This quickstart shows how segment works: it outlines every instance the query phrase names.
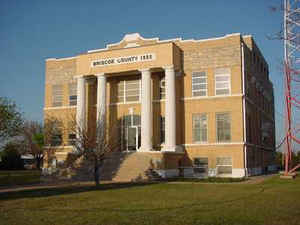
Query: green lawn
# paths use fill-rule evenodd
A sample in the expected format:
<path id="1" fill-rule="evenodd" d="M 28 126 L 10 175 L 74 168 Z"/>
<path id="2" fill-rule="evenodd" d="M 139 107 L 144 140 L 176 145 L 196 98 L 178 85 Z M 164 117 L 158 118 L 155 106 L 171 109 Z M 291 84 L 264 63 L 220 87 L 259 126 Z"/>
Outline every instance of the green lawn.
<path id="1" fill-rule="evenodd" d="M 40 178 L 41 172 L 38 170 L 20 170 L 2 171 L 0 169 L 0 187 L 3 186 L 22 185 L 39 183 L 40 182 Z"/>
<path id="2" fill-rule="evenodd" d="M 276 176 L 261 183 L 255 184 L 243 183 L 209 184 L 188 182 L 182 183 L 174 182 L 143 185 L 117 184 L 104 184 L 97 188 L 93 186 L 71 186 L 62 188 L 34 190 L 0 194 L 0 225 L 7 225 L 21 224 L 26 225 L 42 225 L 46 224 L 53 225 L 92 225 L 100 224 L 109 225 L 123 224 L 121 225 L 146 224 L 175 225 L 180 224 L 184 225 L 191 224 L 222 224 L 253 225 L 257 224 L 276 225 L 291 225 L 300 224 L 300 177 L 294 180 L 281 180 Z"/>

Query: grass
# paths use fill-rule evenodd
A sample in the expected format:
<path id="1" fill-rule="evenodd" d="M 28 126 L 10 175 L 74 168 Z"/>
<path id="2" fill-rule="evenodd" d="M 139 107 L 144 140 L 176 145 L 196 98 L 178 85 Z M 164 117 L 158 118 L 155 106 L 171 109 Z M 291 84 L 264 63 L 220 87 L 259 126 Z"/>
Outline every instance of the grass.
<path id="1" fill-rule="evenodd" d="M 0 171 L 0 187 L 3 186 L 23 185 L 30 184 L 35 184 L 40 182 L 40 178 L 41 172 L 38 170 L 12 170 L 10 171 Z"/>
<path id="2" fill-rule="evenodd" d="M 193 182 L 210 183 L 230 183 L 246 181 L 248 179 L 246 178 L 229 178 L 223 177 L 225 178 L 217 177 L 210 177 L 206 178 L 200 178 L 202 179 L 196 178 L 172 178 L 168 179 L 168 181 L 179 182 Z"/>
<path id="3" fill-rule="evenodd" d="M 227 224 L 240 225 L 257 225 L 261 224 L 272 225 L 293 225 L 300 224 L 300 176 L 294 180 L 282 180 L 277 176 L 258 184 L 238 183 L 202 183 L 196 182 L 144 184 L 103 184 L 99 187 L 91 186 L 71 186 L 60 188 L 31 190 L 8 193 L 0 193 L 0 225 L 52 225 L 56 224 L 63 225 L 99 224 L 110 225 L 120 224 L 124 225 L 143 224 L 175 225 L 202 224 L 210 225 L 215 224 L 223 225 Z"/>

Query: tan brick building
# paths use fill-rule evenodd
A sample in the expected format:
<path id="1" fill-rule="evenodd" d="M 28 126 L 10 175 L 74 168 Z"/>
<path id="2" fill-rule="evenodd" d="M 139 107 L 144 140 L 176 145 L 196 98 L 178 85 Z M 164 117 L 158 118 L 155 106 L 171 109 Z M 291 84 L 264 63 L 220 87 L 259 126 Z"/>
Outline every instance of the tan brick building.
<path id="1" fill-rule="evenodd" d="M 122 128 L 122 145 L 119 152 L 126 158 L 120 163 L 118 172 L 112 179 L 119 180 L 135 179 L 138 175 L 143 177 L 146 170 L 154 163 L 157 173 L 164 177 L 181 176 L 216 176 L 239 177 L 258 174 L 275 169 L 275 130 L 273 86 L 269 79 L 268 65 L 250 35 L 231 34 L 221 37 L 202 40 L 187 40 L 175 39 L 162 41 L 157 38 L 146 39 L 136 33 L 126 35 L 119 43 L 107 45 L 105 49 L 92 50 L 74 57 L 57 59 L 51 58 L 46 60 L 45 109 L 45 118 L 52 116 L 63 118 L 71 111 L 75 113 L 77 121 L 83 122 L 92 127 L 97 122 L 97 115 L 104 113 L 109 124 L 119 120 L 124 121 Z M 68 152 L 72 151 L 72 139 L 76 135 L 63 131 L 58 137 L 60 146 L 51 159 L 46 159 L 45 167 L 50 167 L 65 159 Z M 115 161 L 113 156 L 110 161 Z"/>

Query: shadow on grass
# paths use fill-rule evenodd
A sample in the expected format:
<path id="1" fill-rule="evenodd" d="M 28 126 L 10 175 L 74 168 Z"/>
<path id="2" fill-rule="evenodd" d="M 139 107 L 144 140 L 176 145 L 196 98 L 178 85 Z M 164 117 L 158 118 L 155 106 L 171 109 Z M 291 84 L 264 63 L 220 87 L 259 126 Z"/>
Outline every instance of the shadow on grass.
<path id="1" fill-rule="evenodd" d="M 196 207 L 201 207 L 201 212 L 211 212 L 216 210 L 216 206 L 228 205 L 232 204 L 236 204 L 241 201 L 249 200 L 261 195 L 265 190 L 264 186 L 260 186 L 255 192 L 237 197 L 230 198 L 228 199 L 226 198 L 218 200 L 213 199 L 209 202 L 200 202 L 196 200 L 188 202 L 184 201 L 182 203 L 173 205 L 159 205 L 154 207 L 150 205 L 149 207 L 132 206 L 128 208 L 119 207 L 119 204 L 113 207 L 107 206 L 96 206 L 92 205 L 88 207 L 83 208 L 73 207 L 62 207 L 58 206 L 54 208 L 36 208 L 39 211 L 44 210 L 48 212 L 97 212 L 101 211 L 112 212 L 123 212 L 127 213 L 138 212 L 157 212 L 161 213 L 162 211 L 190 209 Z M 158 183 L 116 183 L 114 184 L 103 184 L 97 187 L 95 186 L 72 186 L 61 188 L 55 188 L 51 189 L 47 188 L 43 189 L 38 189 L 22 191 L 11 193 L 4 193 L 0 194 L 0 200 L 13 200 L 21 198 L 28 198 L 47 197 L 63 195 L 93 191 L 110 190 L 126 188 L 139 187 L 148 186 L 146 185 L 160 184 Z M 28 210 L 36 210 L 33 208 L 19 207 L 17 206 L 14 210 L 20 209 L 21 211 Z M 49 201 L 46 198 L 45 201 Z"/>
<path id="2" fill-rule="evenodd" d="M 158 184 L 158 182 L 153 182 L 137 183 L 130 182 L 126 183 L 117 183 L 101 184 L 98 186 L 93 185 L 95 184 L 87 185 L 79 185 L 81 184 L 74 185 L 70 184 L 69 186 L 59 187 L 55 187 L 35 188 L 28 190 L 19 190 L 8 192 L 4 192 L 0 193 L 0 201 L 3 200 L 13 200 L 23 198 L 30 198 L 49 197 L 59 195 L 66 195 L 70 194 L 87 192 L 92 191 L 101 191 L 119 189 L 127 188 L 140 187 L 151 185 Z"/>

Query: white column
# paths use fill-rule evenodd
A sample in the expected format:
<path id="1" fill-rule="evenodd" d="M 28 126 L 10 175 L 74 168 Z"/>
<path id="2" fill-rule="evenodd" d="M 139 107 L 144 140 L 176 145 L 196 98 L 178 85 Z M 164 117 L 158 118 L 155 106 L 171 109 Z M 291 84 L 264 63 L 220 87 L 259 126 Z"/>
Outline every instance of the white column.
<path id="1" fill-rule="evenodd" d="M 99 121 L 99 119 L 106 119 L 106 77 L 104 73 L 100 73 L 102 74 L 96 74 L 97 78 L 97 121 Z"/>
<path id="2" fill-rule="evenodd" d="M 163 150 L 166 151 L 176 151 L 176 107 L 175 100 L 176 102 L 175 81 L 175 73 L 173 65 L 172 66 L 164 67 L 165 73 L 166 96 L 165 101 L 165 145 Z"/>
<path id="3" fill-rule="evenodd" d="M 151 83 L 151 74 L 150 69 L 142 69 L 144 70 L 140 70 L 142 74 L 141 77 L 142 82 L 141 93 L 141 144 L 140 151 L 148 151 L 152 150 L 152 145 L 153 147 L 152 140 L 153 136 L 152 127 L 153 122 L 152 119 L 152 110 Z"/>
<path id="4" fill-rule="evenodd" d="M 76 126 L 79 127 L 79 131 L 82 131 L 84 128 L 85 130 L 85 126 L 86 120 L 85 122 L 86 108 L 86 81 L 84 77 L 85 76 L 77 76 L 77 101 L 76 120 Z M 77 134 L 78 136 L 78 133 Z"/>

